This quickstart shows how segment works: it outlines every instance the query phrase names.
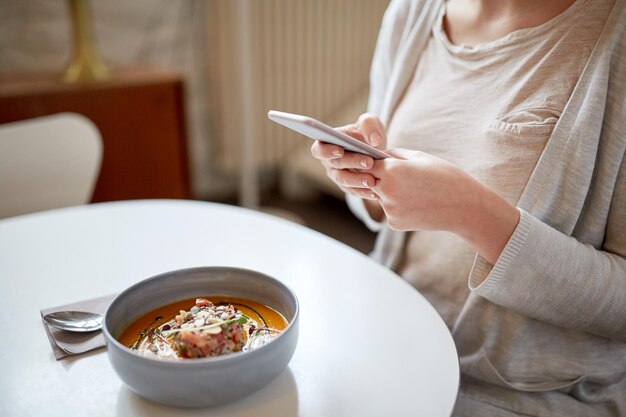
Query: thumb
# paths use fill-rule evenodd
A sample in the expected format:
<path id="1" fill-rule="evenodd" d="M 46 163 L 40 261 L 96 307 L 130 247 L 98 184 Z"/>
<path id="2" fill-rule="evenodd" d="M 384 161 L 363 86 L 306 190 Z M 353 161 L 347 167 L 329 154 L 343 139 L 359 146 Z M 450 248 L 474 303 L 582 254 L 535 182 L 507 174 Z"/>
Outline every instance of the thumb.
<path id="1" fill-rule="evenodd" d="M 421 152 L 402 148 L 394 148 L 392 149 L 386 150 L 387 153 L 398 159 L 405 160 L 411 159 L 417 156 L 417 155 Z"/>
<path id="2" fill-rule="evenodd" d="M 384 127 L 379 118 L 371 114 L 365 113 L 359 117 L 357 124 L 358 129 L 366 139 L 367 143 L 379 149 L 384 149 L 386 145 L 386 135 Z"/>
<path id="3" fill-rule="evenodd" d="M 408 160 L 416 157 L 421 152 L 402 148 L 392 148 L 394 149 L 384 151 L 389 154 L 395 158 L 387 158 L 383 159 L 375 160 L 373 166 L 368 170 L 366 172 L 371 174 L 375 177 L 379 179 L 384 176 L 384 172 L 389 165 L 396 163 L 400 160 Z"/>
<path id="4" fill-rule="evenodd" d="M 362 133 L 363 132 L 360 132 L 355 124 L 348 124 L 348 125 L 337 127 L 334 129 L 348 135 L 362 142 L 367 143 L 368 143 L 367 139 L 366 139 Z"/>

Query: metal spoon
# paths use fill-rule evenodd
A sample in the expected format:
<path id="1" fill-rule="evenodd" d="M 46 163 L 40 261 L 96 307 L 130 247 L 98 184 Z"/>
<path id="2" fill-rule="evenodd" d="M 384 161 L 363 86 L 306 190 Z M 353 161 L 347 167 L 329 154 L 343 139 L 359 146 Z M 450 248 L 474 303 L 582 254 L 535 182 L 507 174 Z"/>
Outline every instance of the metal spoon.
<path id="1" fill-rule="evenodd" d="M 76 311 L 61 311 L 48 314 L 43 317 L 44 321 L 51 326 L 63 330 L 73 332 L 90 332 L 100 330 L 102 327 L 103 317 L 101 314 Z"/>

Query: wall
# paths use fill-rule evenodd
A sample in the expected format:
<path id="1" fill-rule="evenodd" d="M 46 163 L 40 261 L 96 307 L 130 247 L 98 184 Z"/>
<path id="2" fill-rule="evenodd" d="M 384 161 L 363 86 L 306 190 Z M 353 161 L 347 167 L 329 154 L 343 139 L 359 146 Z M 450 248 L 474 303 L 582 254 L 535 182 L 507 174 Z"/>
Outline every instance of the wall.
<path id="1" fill-rule="evenodd" d="M 93 25 L 99 49 L 106 62 L 112 67 L 135 66 L 144 64 L 177 71 L 185 76 L 188 124 L 189 160 L 195 195 L 202 197 L 213 194 L 212 186 L 211 137 L 207 119 L 206 103 L 207 99 L 206 88 L 204 17 L 205 2 L 201 0 L 109 0 L 91 2 Z M 21 1 L 0 0 L 0 75 L 20 73 L 36 73 L 62 70 L 70 58 L 71 50 L 70 26 L 67 1 L 34 0 Z"/>
<path id="2" fill-rule="evenodd" d="M 237 190 L 241 156 L 241 129 L 242 89 L 239 47 L 242 28 L 235 9 L 247 0 L 110 0 L 91 2 L 95 33 L 101 54 L 113 68 L 146 64 L 178 71 L 185 76 L 191 172 L 195 195 L 201 198 L 218 198 L 231 195 Z M 254 102 L 252 119 L 256 132 L 258 167 L 265 169 L 279 166 L 290 152 L 306 153 L 306 146 L 293 147 L 294 136 L 266 122 L 265 113 L 269 107 L 309 114 L 329 122 L 356 98 L 361 101 L 367 86 L 368 69 L 381 17 L 389 0 L 249 0 L 251 27 L 247 28 L 252 37 L 251 63 L 255 77 L 249 92 Z M 0 75 L 24 72 L 61 71 L 70 58 L 70 29 L 66 2 L 45 0 L 0 0 Z"/>

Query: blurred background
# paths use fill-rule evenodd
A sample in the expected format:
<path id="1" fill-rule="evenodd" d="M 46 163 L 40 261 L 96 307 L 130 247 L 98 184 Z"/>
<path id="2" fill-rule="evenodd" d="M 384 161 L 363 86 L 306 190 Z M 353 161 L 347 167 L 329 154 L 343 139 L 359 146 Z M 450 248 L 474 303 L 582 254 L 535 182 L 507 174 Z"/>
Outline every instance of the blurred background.
<path id="1" fill-rule="evenodd" d="M 337 238 L 366 253 L 372 248 L 373 236 L 346 209 L 342 194 L 329 181 L 320 165 L 309 155 L 311 141 L 267 120 L 267 110 L 274 109 L 309 115 L 334 126 L 350 123 L 365 111 L 368 92 L 368 72 L 380 23 L 389 0 L 119 0 L 100 1 L 72 0 L 0 0 L 0 130 L 12 123 L 64 112 L 81 114 L 94 123 L 102 140 L 102 159 L 90 202 L 151 198 L 185 198 L 237 204 L 287 217 Z M 67 67 L 79 52 L 96 63 L 91 75 Z"/>

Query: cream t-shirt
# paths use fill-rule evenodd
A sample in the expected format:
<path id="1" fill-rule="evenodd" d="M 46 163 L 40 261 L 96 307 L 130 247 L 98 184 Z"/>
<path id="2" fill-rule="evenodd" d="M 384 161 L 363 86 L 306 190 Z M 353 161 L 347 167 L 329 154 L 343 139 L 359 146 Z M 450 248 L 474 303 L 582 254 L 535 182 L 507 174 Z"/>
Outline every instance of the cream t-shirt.
<path id="1" fill-rule="evenodd" d="M 442 25 L 445 8 L 441 13 L 420 59 L 413 78 L 388 125 L 388 148 L 406 148 L 424 151 L 450 161 L 465 170 L 515 205 L 520 197 L 552 131 L 565 107 L 592 49 L 598 39 L 614 0 L 578 0 L 558 16 L 537 27 L 519 30 L 495 41 L 473 46 L 454 45 L 448 39 Z M 410 234 L 398 272 L 424 295 L 440 313 L 448 325 L 452 326 L 469 292 L 467 280 L 476 253 L 457 236 L 447 232 L 418 231 Z"/>

